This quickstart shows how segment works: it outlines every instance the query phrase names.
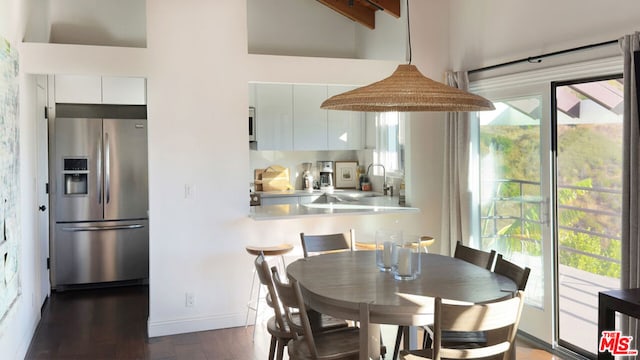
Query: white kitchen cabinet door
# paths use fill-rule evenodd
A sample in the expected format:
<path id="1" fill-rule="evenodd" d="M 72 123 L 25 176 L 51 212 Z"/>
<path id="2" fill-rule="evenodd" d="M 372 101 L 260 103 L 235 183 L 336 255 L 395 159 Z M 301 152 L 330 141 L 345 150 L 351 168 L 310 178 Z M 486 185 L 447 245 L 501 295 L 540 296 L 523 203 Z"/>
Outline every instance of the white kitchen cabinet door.
<path id="1" fill-rule="evenodd" d="M 316 85 L 293 85 L 293 112 L 294 116 L 293 127 L 293 146 L 294 150 L 328 150 L 327 135 L 327 111 L 320 108 L 321 103 L 327 98 L 327 87 Z"/>
<path id="2" fill-rule="evenodd" d="M 293 86 L 289 84 L 256 84 L 256 97 L 255 101 L 256 107 L 256 135 L 257 139 L 256 146 L 256 150 L 272 150 L 289 151 L 293 150 Z"/>
<path id="3" fill-rule="evenodd" d="M 327 110 L 328 114 L 328 148 L 331 150 L 358 150 L 364 148 L 363 140 L 364 128 L 364 112 L 336 110 Z M 330 85 L 328 88 L 328 97 L 348 91 L 356 87 Z"/>
<path id="4" fill-rule="evenodd" d="M 56 103 L 99 104 L 102 102 L 102 81 L 100 76 L 68 75 L 55 75 L 54 82 L 55 95 L 54 95 Z"/>
<path id="5" fill-rule="evenodd" d="M 109 104 L 136 105 L 146 105 L 146 79 L 137 77 L 102 77 L 102 104 Z"/>

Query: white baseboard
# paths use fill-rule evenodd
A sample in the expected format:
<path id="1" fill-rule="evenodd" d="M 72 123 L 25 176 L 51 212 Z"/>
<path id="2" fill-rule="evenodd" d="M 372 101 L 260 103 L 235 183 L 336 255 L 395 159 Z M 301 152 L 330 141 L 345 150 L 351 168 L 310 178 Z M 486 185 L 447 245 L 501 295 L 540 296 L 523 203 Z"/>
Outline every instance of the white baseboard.
<path id="1" fill-rule="evenodd" d="M 244 326 L 245 322 L 245 313 L 238 313 L 228 315 L 178 319 L 161 321 L 156 321 L 148 320 L 148 337 L 154 337 L 163 336 L 202 331 Z"/>

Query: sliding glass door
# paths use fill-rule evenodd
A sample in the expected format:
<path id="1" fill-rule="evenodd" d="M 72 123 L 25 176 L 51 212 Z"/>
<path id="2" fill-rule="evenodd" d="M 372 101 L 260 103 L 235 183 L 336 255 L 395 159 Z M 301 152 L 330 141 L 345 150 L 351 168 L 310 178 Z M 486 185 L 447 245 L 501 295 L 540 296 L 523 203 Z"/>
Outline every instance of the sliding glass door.
<path id="1" fill-rule="evenodd" d="M 541 87 L 526 87 L 518 90 L 512 89 L 506 94 L 496 90 L 489 95 L 497 110 L 478 113 L 478 164 L 479 168 L 478 225 L 478 246 L 486 250 L 495 250 L 509 260 L 523 267 L 529 267 L 531 271 L 526 289 L 526 304 L 520 328 L 541 337 L 548 342 L 552 339 L 547 329 L 551 328 L 552 308 L 549 295 L 552 291 L 550 278 L 552 238 L 549 217 L 550 172 L 549 115 L 548 91 Z"/>
<path id="2" fill-rule="evenodd" d="M 622 141 L 621 108 L 622 78 L 609 75 L 621 72 L 621 59 L 616 58 L 473 81 L 470 90 L 492 100 L 496 107 L 495 111 L 477 113 L 474 122 L 473 167 L 477 169 L 473 192 L 475 218 L 473 243 L 486 250 L 494 249 L 516 264 L 531 268 L 531 273 L 526 290 L 526 303 L 519 329 L 555 347 L 567 348 L 588 355 L 597 353 L 597 291 L 619 287 L 620 257 Z"/>
<path id="3" fill-rule="evenodd" d="M 578 352 L 597 355 L 597 316 L 599 291 L 616 289 L 620 288 L 621 254 L 621 226 L 623 150 L 623 125 L 622 121 L 623 81 L 621 77 L 616 77 L 553 83 L 552 90 L 556 99 L 554 117 L 556 152 L 557 252 L 558 324 L 560 344 Z"/>

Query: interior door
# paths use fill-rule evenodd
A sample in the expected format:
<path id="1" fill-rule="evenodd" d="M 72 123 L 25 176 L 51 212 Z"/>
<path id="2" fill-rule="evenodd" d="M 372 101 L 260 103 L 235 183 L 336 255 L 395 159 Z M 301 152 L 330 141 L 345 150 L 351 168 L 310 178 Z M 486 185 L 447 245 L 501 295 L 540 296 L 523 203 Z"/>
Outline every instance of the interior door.
<path id="1" fill-rule="evenodd" d="M 49 207 L 50 207 L 48 186 L 49 182 L 48 151 L 48 120 L 46 114 L 47 97 L 46 86 L 46 76 L 39 76 L 36 85 L 36 150 L 37 161 L 36 190 L 38 205 L 38 241 L 39 254 L 37 267 L 39 270 L 40 290 L 38 299 L 41 306 L 50 294 L 50 278 L 47 263 L 49 256 Z"/>

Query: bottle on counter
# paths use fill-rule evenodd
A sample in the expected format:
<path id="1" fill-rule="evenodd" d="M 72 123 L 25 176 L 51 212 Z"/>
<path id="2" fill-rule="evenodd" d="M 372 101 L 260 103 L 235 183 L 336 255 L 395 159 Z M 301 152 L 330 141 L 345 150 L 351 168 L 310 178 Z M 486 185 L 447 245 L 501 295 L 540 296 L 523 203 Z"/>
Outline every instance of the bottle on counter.
<path id="1" fill-rule="evenodd" d="M 360 165 L 359 167 L 358 165 L 357 171 L 358 177 L 357 175 L 358 182 L 358 186 L 357 184 L 358 190 L 364 190 L 363 187 L 363 183 L 369 181 L 367 175 L 366 175 L 364 166 Z"/>
<path id="2" fill-rule="evenodd" d="M 399 186 L 399 205 L 405 206 L 404 205 L 406 204 L 405 186 L 405 182 L 403 177 Z"/>

